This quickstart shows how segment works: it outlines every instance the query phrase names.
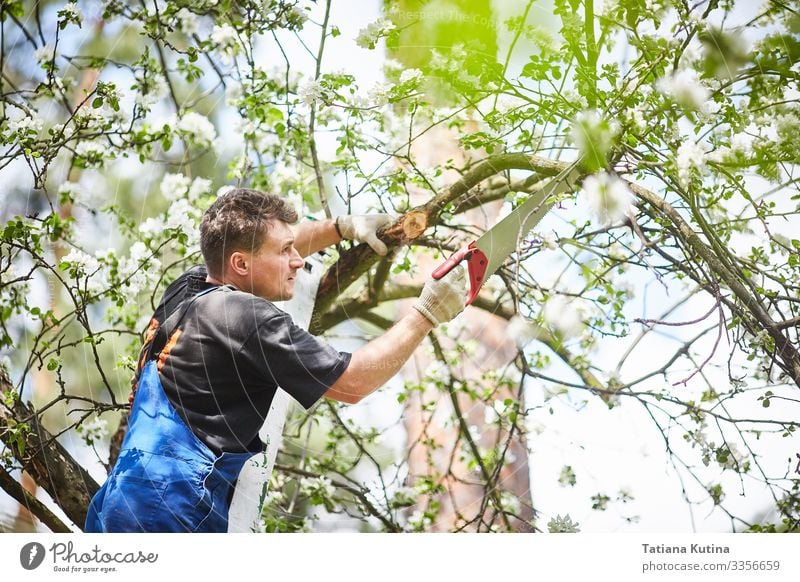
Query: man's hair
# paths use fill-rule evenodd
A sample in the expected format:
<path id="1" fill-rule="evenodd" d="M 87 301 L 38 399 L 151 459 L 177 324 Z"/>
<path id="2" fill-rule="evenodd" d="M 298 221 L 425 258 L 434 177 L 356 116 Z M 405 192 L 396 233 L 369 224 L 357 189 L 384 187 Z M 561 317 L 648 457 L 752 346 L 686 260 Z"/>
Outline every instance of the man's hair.
<path id="1" fill-rule="evenodd" d="M 256 252 L 264 242 L 268 233 L 270 220 L 279 220 L 288 224 L 294 224 L 299 219 L 296 210 L 286 201 L 276 195 L 245 188 L 234 188 L 218 198 L 204 213 L 200 227 L 200 244 L 207 270 L 212 276 L 221 277 L 224 273 L 224 267 L 227 260 L 234 251 Z"/>

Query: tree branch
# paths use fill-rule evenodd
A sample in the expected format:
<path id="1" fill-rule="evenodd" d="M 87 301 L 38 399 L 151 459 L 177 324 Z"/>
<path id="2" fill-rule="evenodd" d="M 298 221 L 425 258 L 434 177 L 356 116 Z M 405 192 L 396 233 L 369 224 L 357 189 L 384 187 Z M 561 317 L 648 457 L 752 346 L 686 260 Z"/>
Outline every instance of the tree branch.
<path id="1" fill-rule="evenodd" d="M 23 488 L 21 484 L 17 481 L 0 464 L 0 487 L 4 490 L 21 505 L 26 508 L 37 518 L 54 533 L 72 533 L 72 530 L 65 524 L 48 508 L 43 503 L 30 493 Z"/>
<path id="2" fill-rule="evenodd" d="M 99 488 L 95 480 L 41 424 L 38 414 L 28 405 L 20 401 L 16 396 L 9 378 L 4 370 L 0 369 L 0 438 L 38 485 L 44 489 L 72 522 L 82 528 L 90 501 Z"/>

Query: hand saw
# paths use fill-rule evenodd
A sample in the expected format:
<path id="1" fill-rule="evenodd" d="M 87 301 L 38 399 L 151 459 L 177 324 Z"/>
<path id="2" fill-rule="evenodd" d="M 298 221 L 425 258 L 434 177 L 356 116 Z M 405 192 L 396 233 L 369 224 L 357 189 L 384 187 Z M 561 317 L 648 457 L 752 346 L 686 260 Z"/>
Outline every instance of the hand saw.
<path id="1" fill-rule="evenodd" d="M 528 232 L 535 227 L 556 202 L 558 194 L 575 188 L 582 175 L 579 159 L 571 164 L 548 182 L 545 186 L 478 238 L 459 250 L 433 271 L 432 275 L 434 279 L 440 279 L 462 261 L 467 259 L 470 284 L 470 290 L 467 298 L 466 306 L 472 303 L 484 283 L 518 247 L 519 243 Z"/>

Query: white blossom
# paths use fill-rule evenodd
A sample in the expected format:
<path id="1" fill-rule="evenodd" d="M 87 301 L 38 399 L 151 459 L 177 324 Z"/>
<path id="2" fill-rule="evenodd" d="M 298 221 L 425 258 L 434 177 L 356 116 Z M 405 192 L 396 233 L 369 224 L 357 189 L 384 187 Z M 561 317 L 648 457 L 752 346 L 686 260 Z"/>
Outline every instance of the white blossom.
<path id="1" fill-rule="evenodd" d="M 603 172 L 589 176 L 584 180 L 582 188 L 588 200 L 591 211 L 603 225 L 608 226 L 618 223 L 629 213 L 634 200 L 633 195 L 624 181 L 613 175 Z"/>
<path id="2" fill-rule="evenodd" d="M 300 5 L 292 5 L 287 10 L 283 10 L 277 22 L 277 26 L 284 28 L 299 29 L 308 19 L 308 14 Z"/>
<path id="3" fill-rule="evenodd" d="M 102 193 L 98 192 L 96 188 L 86 188 L 79 183 L 67 181 L 59 186 L 58 191 L 59 195 L 67 195 L 74 203 L 90 208 L 97 208 L 103 201 Z"/>
<path id="4" fill-rule="evenodd" d="M 198 212 L 186 198 L 179 198 L 172 203 L 168 209 L 166 223 L 166 228 L 178 229 L 187 234 L 192 234 L 196 228 L 196 220 Z"/>
<path id="5" fill-rule="evenodd" d="M 521 349 L 531 341 L 539 337 L 539 331 L 538 327 L 528 320 L 518 315 L 516 315 L 510 319 L 506 329 L 506 336 L 510 339 Z"/>
<path id="6" fill-rule="evenodd" d="M 559 246 L 557 238 L 554 233 L 550 232 L 540 235 L 540 237 L 543 247 L 549 250 L 558 250 Z"/>
<path id="7" fill-rule="evenodd" d="M 75 84 L 75 80 L 69 77 L 63 76 L 65 77 L 53 76 L 53 81 L 56 86 L 60 92 L 65 93 L 69 92 L 73 89 Z"/>
<path id="8" fill-rule="evenodd" d="M 680 57 L 679 66 L 682 67 L 687 68 L 701 60 L 703 57 L 703 48 L 700 42 L 690 42 L 684 49 Z"/>
<path id="9" fill-rule="evenodd" d="M 368 97 L 370 105 L 373 106 L 380 107 L 388 103 L 390 93 L 394 86 L 392 83 L 386 82 L 377 82 L 368 92 Z"/>
<path id="10" fill-rule="evenodd" d="M 185 8 L 182 8 L 174 15 L 178 21 L 180 30 L 189 37 L 198 31 L 198 22 L 197 15 Z"/>
<path id="11" fill-rule="evenodd" d="M 422 531 L 432 525 L 432 520 L 427 516 L 420 510 L 415 510 L 412 514 L 408 519 L 408 525 L 412 527 L 415 531 Z"/>
<path id="12" fill-rule="evenodd" d="M 92 256 L 79 249 L 72 249 L 67 255 L 62 258 L 62 262 L 68 263 L 72 266 L 77 268 L 79 273 L 92 273 L 98 268 L 99 264 L 95 257 Z"/>
<path id="13" fill-rule="evenodd" d="M 583 313 L 576 301 L 568 299 L 562 295 L 556 295 L 547 300 L 542 311 L 542 315 L 546 323 L 567 337 L 575 336 L 581 333 L 583 326 Z"/>
<path id="14" fill-rule="evenodd" d="M 521 509 L 521 504 L 518 497 L 509 491 L 500 491 L 499 501 L 500 509 L 511 514 L 518 515 Z"/>
<path id="15" fill-rule="evenodd" d="M 130 259 L 138 264 L 140 264 L 150 256 L 151 252 L 143 242 L 137 240 L 132 246 L 130 250 Z"/>
<path id="16" fill-rule="evenodd" d="M 421 70 L 414 68 L 412 69 L 407 69 L 402 72 L 399 78 L 399 83 L 404 84 L 409 82 L 413 82 L 415 84 L 420 82 L 423 78 L 423 74 Z"/>
<path id="17" fill-rule="evenodd" d="M 300 488 L 303 493 L 307 495 L 318 493 L 324 497 L 329 498 L 333 496 L 335 492 L 335 488 L 329 478 L 323 476 L 321 477 L 305 477 L 300 480 Z"/>
<path id="18" fill-rule="evenodd" d="M 264 505 L 268 505 L 280 503 L 284 500 L 284 495 L 282 491 L 276 490 L 269 490 L 264 496 Z"/>
<path id="19" fill-rule="evenodd" d="M 76 146 L 75 151 L 78 155 L 88 158 L 93 158 L 95 157 L 102 158 L 106 151 L 106 147 L 98 141 L 83 140 Z"/>
<path id="20" fill-rule="evenodd" d="M 678 170 L 678 176 L 680 184 L 684 187 L 688 186 L 691 173 L 693 169 L 701 170 L 705 164 L 705 151 L 701 146 L 694 142 L 690 141 L 686 141 L 679 146 L 676 158 L 676 163 Z"/>
<path id="21" fill-rule="evenodd" d="M 98 295 L 107 291 L 111 285 L 109 277 L 109 269 L 107 265 L 100 264 L 94 272 L 88 275 L 86 282 L 86 291 L 91 295 Z"/>
<path id="22" fill-rule="evenodd" d="M 629 254 L 623 246 L 616 241 L 609 246 L 608 250 L 608 254 L 609 258 L 619 261 L 623 261 L 629 258 Z"/>
<path id="23" fill-rule="evenodd" d="M 34 54 L 37 63 L 41 64 L 48 63 L 54 59 L 55 53 L 54 47 L 48 44 L 46 44 L 36 50 Z"/>
<path id="24" fill-rule="evenodd" d="M 243 135 L 248 137 L 255 135 L 256 131 L 256 127 L 254 123 L 245 117 L 240 117 L 235 119 L 233 123 L 233 131 L 238 135 Z"/>
<path id="25" fill-rule="evenodd" d="M 67 263 L 74 269 L 76 278 L 79 282 L 79 287 L 86 290 L 89 294 L 93 295 L 98 294 L 108 289 L 109 285 L 109 276 L 108 269 L 98 260 L 98 256 L 92 256 L 78 249 L 72 249 L 61 261 Z"/>
<path id="26" fill-rule="evenodd" d="M 119 261 L 119 276 L 124 281 L 122 286 L 126 293 L 132 296 L 138 295 L 143 290 L 150 288 L 157 282 L 161 268 L 160 260 L 151 256 L 151 252 L 143 242 L 139 241 L 130 248 L 129 256 Z"/>
<path id="27" fill-rule="evenodd" d="M 591 109 L 580 112 L 576 117 L 571 127 L 571 138 L 581 152 L 589 158 L 604 158 L 612 144 L 615 133 L 618 127 L 600 116 L 596 110 Z"/>
<path id="28" fill-rule="evenodd" d="M 498 113 L 505 114 L 520 109 L 530 104 L 529 102 L 516 95 L 507 93 L 502 93 L 497 97 L 497 101 L 495 109 Z M 489 99 L 493 99 L 492 95 Z"/>
<path id="29" fill-rule="evenodd" d="M 557 515 L 548 522 L 547 526 L 550 533 L 575 533 L 580 532 L 580 524 L 572 521 L 571 517 L 568 514 L 563 517 L 561 515 Z"/>
<path id="30" fill-rule="evenodd" d="M 59 12 L 67 19 L 79 23 L 82 21 L 83 15 L 78 7 L 76 2 L 68 2 Z"/>
<path id="31" fill-rule="evenodd" d="M 212 184 L 211 180 L 199 177 L 198 177 L 193 180 L 188 192 L 188 198 L 191 202 L 195 202 L 203 195 L 210 193 L 211 184 Z"/>
<path id="32" fill-rule="evenodd" d="M 154 238 L 165 230 L 165 224 L 160 219 L 151 217 L 145 220 L 139 227 L 139 231 L 145 239 Z"/>
<path id="33" fill-rule="evenodd" d="M 647 130 L 648 124 L 644 116 L 644 110 L 643 106 L 639 105 L 634 107 L 630 111 L 630 120 L 632 121 L 635 128 L 640 131 Z"/>
<path id="34" fill-rule="evenodd" d="M 746 455 L 742 453 L 734 443 L 726 443 L 728 453 L 720 464 L 724 468 L 744 471 L 744 464 L 747 459 Z"/>
<path id="35" fill-rule="evenodd" d="M 89 130 L 102 130 L 106 124 L 107 120 L 104 103 L 104 106 L 100 108 L 84 107 L 76 112 L 73 119 L 75 124 Z"/>
<path id="36" fill-rule="evenodd" d="M 223 24 L 222 26 L 214 25 L 210 38 L 213 44 L 217 45 L 219 50 L 226 59 L 230 59 L 238 53 L 239 49 L 239 43 L 236 30 L 230 24 Z"/>
<path id="37" fill-rule="evenodd" d="M 512 409 L 512 407 L 505 404 L 503 400 L 498 399 L 493 401 L 491 406 L 486 406 L 484 409 L 484 423 L 489 424 L 496 422 L 506 416 Z"/>
<path id="38" fill-rule="evenodd" d="M 275 151 L 276 146 L 282 145 L 276 133 L 269 131 L 262 131 L 257 133 L 256 147 L 263 153 Z"/>
<path id="39" fill-rule="evenodd" d="M 689 68 L 680 70 L 672 75 L 659 80 L 657 86 L 660 91 L 671 98 L 680 105 L 691 109 L 704 110 L 710 97 L 708 89 L 701 83 L 698 72 Z"/>
<path id="40" fill-rule="evenodd" d="M 7 125 L 8 130 L 12 133 L 16 133 L 20 136 L 23 136 L 29 133 L 38 134 L 42 130 L 43 124 L 41 119 L 26 116 L 16 120 L 10 119 Z"/>
<path id="41" fill-rule="evenodd" d="M 384 18 L 381 18 L 376 21 L 371 23 L 366 27 L 360 30 L 355 40 L 357 46 L 367 49 L 374 49 L 380 38 L 388 35 L 391 31 L 395 29 L 395 25 Z"/>
<path id="42" fill-rule="evenodd" d="M 234 107 L 243 96 L 243 89 L 242 84 L 231 80 L 227 83 L 225 92 L 226 98 L 226 104 Z"/>
<path id="43" fill-rule="evenodd" d="M 166 199 L 173 202 L 186 195 L 191 185 L 191 180 L 187 177 L 181 174 L 166 173 L 161 181 L 160 188 L 161 192 Z"/>
<path id="44" fill-rule="evenodd" d="M 187 112 L 177 123 L 176 128 L 185 134 L 200 145 L 208 147 L 212 145 L 217 136 L 215 127 L 208 118 L 203 115 L 193 112 Z"/>
<path id="45" fill-rule="evenodd" d="M 82 435 L 85 442 L 90 445 L 101 439 L 109 434 L 106 420 L 95 417 L 91 421 L 87 421 L 78 426 L 76 430 Z"/>
<path id="46" fill-rule="evenodd" d="M 300 98 L 306 105 L 311 106 L 317 102 L 322 100 L 324 96 L 324 91 L 321 84 L 315 80 L 309 80 L 301 86 L 298 91 L 298 95 Z"/>
<path id="47" fill-rule="evenodd" d="M 732 135 L 730 141 L 730 146 L 731 150 L 740 152 L 747 156 L 753 153 L 753 147 L 756 137 L 754 134 L 758 134 L 758 128 L 753 125 L 755 124 L 750 124 L 742 131 Z"/>
<path id="48" fill-rule="evenodd" d="M 134 99 L 135 103 L 144 109 L 148 110 L 168 94 L 169 89 L 167 84 L 160 74 L 150 73 L 146 85 L 142 79 L 137 79 L 138 89 Z M 146 92 L 142 91 L 146 88 Z"/>

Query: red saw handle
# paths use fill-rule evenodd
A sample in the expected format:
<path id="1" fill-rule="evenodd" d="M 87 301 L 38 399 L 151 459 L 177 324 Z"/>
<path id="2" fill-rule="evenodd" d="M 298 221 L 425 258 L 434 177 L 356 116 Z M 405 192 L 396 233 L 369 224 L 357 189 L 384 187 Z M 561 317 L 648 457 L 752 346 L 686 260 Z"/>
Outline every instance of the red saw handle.
<path id="1" fill-rule="evenodd" d="M 468 261 L 468 269 L 470 284 L 470 288 L 465 305 L 470 305 L 477 296 L 483 283 L 488 261 L 486 255 L 478 248 L 473 246 L 474 241 L 467 245 L 455 253 L 433 271 L 432 276 L 435 279 L 440 279 L 448 273 L 458 264 L 464 260 Z"/>

